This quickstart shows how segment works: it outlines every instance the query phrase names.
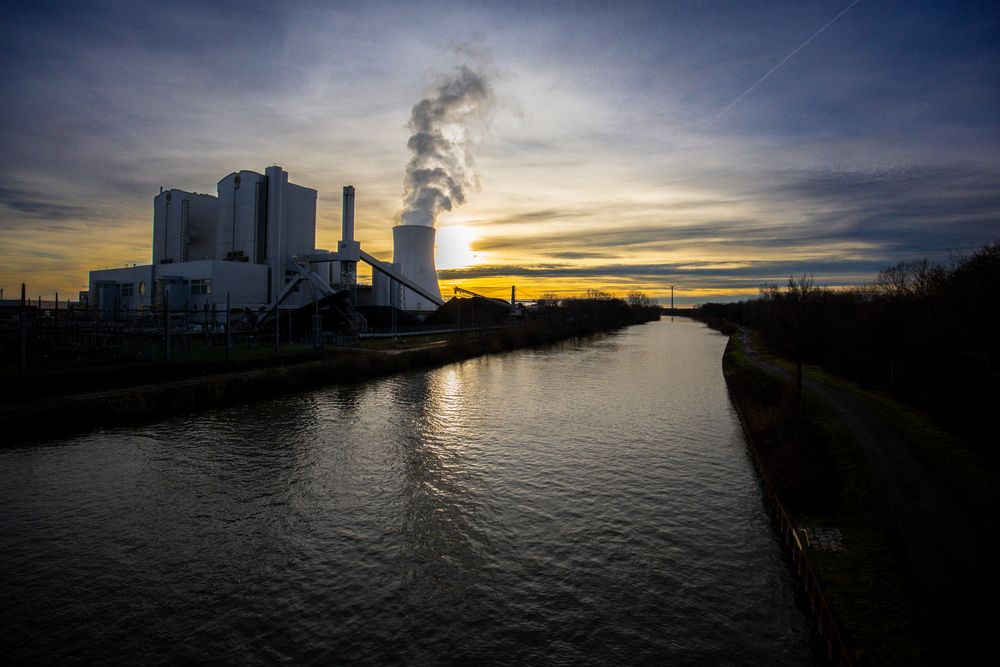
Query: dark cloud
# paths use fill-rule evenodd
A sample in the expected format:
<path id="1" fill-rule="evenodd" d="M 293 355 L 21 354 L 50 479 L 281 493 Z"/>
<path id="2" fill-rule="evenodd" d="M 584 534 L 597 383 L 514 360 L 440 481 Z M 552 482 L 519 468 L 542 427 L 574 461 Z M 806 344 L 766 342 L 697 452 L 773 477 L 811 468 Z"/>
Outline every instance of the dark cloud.
<path id="1" fill-rule="evenodd" d="M 1000 233 L 1000 169 L 986 169 L 961 166 L 931 166 L 903 170 L 876 172 L 799 172 L 782 174 L 769 189 L 769 197 L 779 201 L 785 200 L 804 212 L 809 224 L 804 230 L 816 243 L 858 241 L 881 246 L 887 255 L 898 254 L 936 255 L 960 246 L 975 246 L 990 241 Z"/>
<path id="2" fill-rule="evenodd" d="M 546 208 L 543 209 L 518 213 L 507 216 L 501 218 L 479 221 L 484 224 L 495 225 L 522 224 L 527 223 L 546 222 L 571 219 L 583 217 L 592 214 L 592 211 L 588 211 L 581 209 L 555 208 Z"/>
<path id="3" fill-rule="evenodd" d="M 575 252 L 572 248 L 597 246 L 618 249 L 641 247 L 647 248 L 656 246 L 701 245 L 708 243 L 738 243 L 751 245 L 772 242 L 776 244 L 787 242 L 783 232 L 774 225 L 750 220 L 729 221 L 718 220 L 698 224 L 676 225 L 671 224 L 572 230 L 529 236 L 487 236 L 472 243 L 473 251 L 489 251 L 512 252 L 529 250 L 553 255 L 560 252 Z"/>
<path id="4" fill-rule="evenodd" d="M 77 220 L 92 220 L 100 217 L 100 213 L 96 210 L 81 206 L 64 203 L 60 200 L 29 191 L 4 187 L 0 187 L 0 204 L 16 214 L 15 218 L 29 218 L 34 220 L 31 227 L 38 228 L 37 221 L 54 223 Z M 8 219 L 3 226 L 7 228 L 15 228 L 19 226 L 16 219 Z M 45 225 L 47 229 L 56 230 L 65 229 L 64 225 L 51 224 Z"/>
<path id="5" fill-rule="evenodd" d="M 826 283 L 844 284 L 844 280 L 852 281 L 853 277 L 860 275 L 874 275 L 886 267 L 885 261 L 877 260 L 797 260 L 755 261 L 732 265 L 705 263 L 611 264 L 584 267 L 565 264 L 503 265 L 486 265 L 438 271 L 441 279 L 467 279 L 493 277 L 513 277 L 537 279 L 588 278 L 598 282 L 602 279 L 625 279 L 684 284 L 692 288 L 706 288 L 724 286 L 758 286 L 766 282 L 782 281 L 788 277 L 809 274 L 823 277 Z"/>
<path id="6" fill-rule="evenodd" d="M 551 207 L 542 209 L 520 212 L 497 218 L 485 219 L 468 222 L 464 224 L 492 226 L 569 221 L 593 217 L 595 213 L 594 208 L 574 207 Z M 659 210 L 665 213 L 671 213 L 712 209 L 728 206 L 739 205 L 740 200 L 729 198 L 704 199 L 672 201 L 668 204 L 652 204 L 644 202 L 614 201 L 607 204 L 607 209 L 617 217 L 629 213 L 639 214 Z"/>
<path id="7" fill-rule="evenodd" d="M 793 171 L 761 172 L 743 201 L 737 199 L 734 208 L 775 210 L 774 218 L 765 216 L 730 219 L 709 218 L 699 222 L 650 224 L 614 227 L 581 224 L 577 230 L 545 232 L 529 236 L 513 235 L 486 236 L 473 243 L 473 251 L 514 253 L 527 251 L 567 260 L 594 247 L 627 251 L 641 249 L 646 251 L 717 247 L 769 253 L 777 249 L 807 248 L 815 251 L 837 253 L 843 244 L 863 244 L 885 258 L 908 259 L 929 256 L 934 259 L 954 249 L 974 247 L 1000 236 L 1000 170 L 986 170 L 963 166 L 930 166 L 896 171 Z M 545 209 L 509 217 L 514 222 L 595 215 L 595 210 Z M 697 200 L 660 207 L 664 214 L 678 210 L 709 208 L 713 203 Z M 631 205 L 615 203 L 608 206 L 608 213 L 630 209 Z M 655 215 L 656 209 L 641 205 L 648 215 Z"/>
<path id="8" fill-rule="evenodd" d="M 994 204 L 1000 199 L 1000 168 L 986 169 L 961 165 L 929 165 L 899 169 L 871 171 L 819 170 L 774 172 L 769 192 L 780 197 L 830 203 L 843 206 L 868 204 L 872 202 L 895 202 L 902 200 L 938 201 L 946 197 L 950 204 L 959 204 L 959 200 L 971 197 L 992 197 Z"/>
<path id="9" fill-rule="evenodd" d="M 609 258 L 614 256 L 614 254 L 609 252 L 595 251 L 555 251 L 546 254 L 554 259 L 579 259 L 602 258 Z"/>

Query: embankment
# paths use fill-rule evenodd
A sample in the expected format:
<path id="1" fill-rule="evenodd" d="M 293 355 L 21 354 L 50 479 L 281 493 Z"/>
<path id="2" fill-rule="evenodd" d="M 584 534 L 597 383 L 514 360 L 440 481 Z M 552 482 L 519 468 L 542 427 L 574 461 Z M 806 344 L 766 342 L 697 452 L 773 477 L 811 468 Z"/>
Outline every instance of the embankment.
<path id="1" fill-rule="evenodd" d="M 451 337 L 443 344 L 406 350 L 377 350 L 361 348 L 341 348 L 299 358 L 304 360 L 248 370 L 243 362 L 236 371 L 199 374 L 193 377 L 177 377 L 177 369 L 170 369 L 162 376 L 146 374 L 144 383 L 105 387 L 87 392 L 59 393 L 57 388 L 47 395 L 0 404 L 0 424 L 6 444 L 45 439 L 103 426 L 113 426 L 159 419 L 176 414 L 241 403 L 336 383 L 353 383 L 388 374 L 435 366 L 487 354 L 541 345 L 615 329 L 656 319 L 648 314 L 633 313 L 610 321 L 547 319 L 511 328 L 471 331 Z M 103 372 L 108 384 L 115 378 L 113 372 Z M 136 377 L 129 368 L 119 379 Z M 60 386 L 57 377 L 52 380 L 54 389 Z"/>

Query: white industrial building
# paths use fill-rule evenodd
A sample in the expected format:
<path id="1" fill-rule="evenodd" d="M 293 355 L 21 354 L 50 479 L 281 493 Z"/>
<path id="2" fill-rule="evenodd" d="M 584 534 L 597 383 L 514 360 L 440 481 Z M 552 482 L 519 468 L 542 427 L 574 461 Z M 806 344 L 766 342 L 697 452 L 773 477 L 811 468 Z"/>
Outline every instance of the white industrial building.
<path id="1" fill-rule="evenodd" d="M 218 182 L 218 221 L 215 238 L 217 259 L 267 265 L 270 271 L 265 302 L 270 303 L 286 283 L 285 272 L 295 269 L 292 261 L 294 257 L 314 252 L 315 244 L 317 191 L 287 182 L 288 174 L 276 165 L 266 169 L 264 175 L 250 171 L 242 171 L 227 176 Z"/>
<path id="2" fill-rule="evenodd" d="M 215 241 L 218 211 L 217 198 L 212 195 L 193 193 L 172 189 L 164 191 L 154 198 L 153 264 L 159 264 L 213 259 L 216 255 Z"/>
<path id="3" fill-rule="evenodd" d="M 233 307 L 269 305 L 284 288 L 289 275 L 296 272 L 295 256 L 315 252 L 316 190 L 289 183 L 287 172 L 273 165 L 262 174 L 251 171 L 234 172 L 219 181 L 216 196 L 171 189 L 160 192 L 153 200 L 153 236 L 151 265 L 92 271 L 89 282 L 91 306 L 103 311 L 141 309 L 163 304 L 166 293 L 172 310 L 189 310 L 224 304 L 228 298 Z M 304 303 L 305 295 L 292 295 L 285 301 L 289 306 Z"/>
<path id="4" fill-rule="evenodd" d="M 356 264 L 361 260 L 373 266 L 372 305 L 391 305 L 413 312 L 431 312 L 442 304 L 434 263 L 435 229 L 426 226 L 404 225 L 393 227 L 394 262 L 382 262 L 363 251 L 354 237 L 354 187 L 344 187 L 342 234 L 336 253 L 315 249 L 317 191 L 288 182 L 288 173 L 273 165 L 261 173 L 245 170 L 229 174 L 218 182 L 216 196 L 173 189 L 163 190 L 154 198 L 152 264 L 89 272 L 90 306 L 104 313 L 142 310 L 169 304 L 170 310 L 218 310 L 221 319 L 227 299 L 232 308 L 297 308 L 343 288 L 351 290 L 357 303 Z"/>
<path id="5" fill-rule="evenodd" d="M 224 306 L 228 296 L 233 307 L 258 306 L 267 302 L 262 299 L 267 284 L 268 266 L 216 260 L 200 260 L 188 262 L 146 265 L 94 271 L 90 272 L 90 305 L 106 313 L 135 311 L 168 302 L 172 311 L 202 310 L 207 306 L 211 309 Z"/>

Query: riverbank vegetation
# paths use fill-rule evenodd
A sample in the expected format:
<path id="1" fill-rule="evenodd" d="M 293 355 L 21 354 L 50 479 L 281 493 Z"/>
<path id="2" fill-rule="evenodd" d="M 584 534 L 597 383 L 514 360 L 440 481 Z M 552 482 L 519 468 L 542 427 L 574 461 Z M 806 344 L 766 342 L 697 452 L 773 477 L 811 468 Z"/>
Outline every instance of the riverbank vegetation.
<path id="1" fill-rule="evenodd" d="M 903 263 L 886 269 L 870 284 L 842 292 L 818 286 L 808 277 L 790 279 L 786 289 L 766 285 L 757 299 L 732 304 L 706 304 L 691 315 L 730 333 L 740 326 L 753 330 L 763 346 L 774 353 L 773 363 L 791 370 L 798 378 L 810 377 L 854 396 L 869 406 L 903 435 L 908 446 L 940 475 L 973 513 L 990 517 L 1000 510 L 1000 448 L 994 446 L 992 410 L 1000 391 L 1000 313 L 991 305 L 1000 283 L 1000 243 L 992 243 L 945 266 L 927 262 Z"/>
<path id="2" fill-rule="evenodd" d="M 885 504 L 872 485 L 871 473 L 852 433 L 829 406 L 803 389 L 803 378 L 831 387 L 859 401 L 900 436 L 898 446 L 907 447 L 915 460 L 928 464 L 969 515 L 988 521 L 1000 507 L 997 470 L 1000 452 L 986 434 L 993 432 L 990 409 L 1000 391 L 998 314 L 992 296 L 1000 284 L 1000 244 L 994 243 L 942 266 L 924 261 L 898 264 L 883 271 L 872 283 L 848 290 L 820 288 L 810 277 L 791 278 L 786 287 L 764 286 L 758 299 L 730 304 L 706 304 L 691 315 L 727 333 L 746 330 L 764 364 L 787 371 L 787 375 L 772 375 L 747 360 L 740 348 L 743 336 L 733 336 L 724 364 L 733 399 L 743 410 L 746 429 L 769 480 L 799 526 L 839 528 L 846 546 L 844 551 L 811 550 L 829 599 L 851 642 L 876 664 L 927 662 L 928 636 L 918 631 L 896 534 L 888 529 L 879 507 Z"/>
<path id="3" fill-rule="evenodd" d="M 995 242 L 943 265 L 925 261 L 900 263 L 881 272 L 872 283 L 845 290 L 824 289 L 807 276 L 790 279 L 786 288 L 765 285 L 757 299 L 727 304 L 705 304 L 694 315 L 700 319 L 745 326 L 758 332 L 769 349 L 800 364 L 813 364 L 857 383 L 863 389 L 881 390 L 923 412 L 927 413 L 996 466 L 1000 459 L 1000 448 L 982 434 L 993 432 L 996 398 L 1000 393 L 1000 312 L 994 304 L 1000 285 L 1000 242 Z"/>

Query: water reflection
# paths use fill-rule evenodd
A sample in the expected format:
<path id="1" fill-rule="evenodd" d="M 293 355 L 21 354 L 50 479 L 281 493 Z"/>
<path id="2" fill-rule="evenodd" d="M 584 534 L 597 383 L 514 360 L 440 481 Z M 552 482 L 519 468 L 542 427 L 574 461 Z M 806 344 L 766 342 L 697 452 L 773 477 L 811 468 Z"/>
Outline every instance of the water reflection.
<path id="1" fill-rule="evenodd" d="M 452 365 L 438 373 L 410 375 L 399 379 L 400 409 L 410 411 L 412 429 L 397 440 L 395 450 L 403 465 L 398 497 L 404 500 L 400 512 L 388 522 L 400 534 L 399 561 L 404 588 L 414 607 L 446 614 L 461 603 L 466 595 L 475 585 L 484 583 L 484 554 L 493 549 L 491 536 L 484 524 L 483 506 L 478 497 L 485 484 L 471 459 L 465 455 L 470 444 L 462 417 L 469 413 L 463 394 L 465 365 Z"/>

